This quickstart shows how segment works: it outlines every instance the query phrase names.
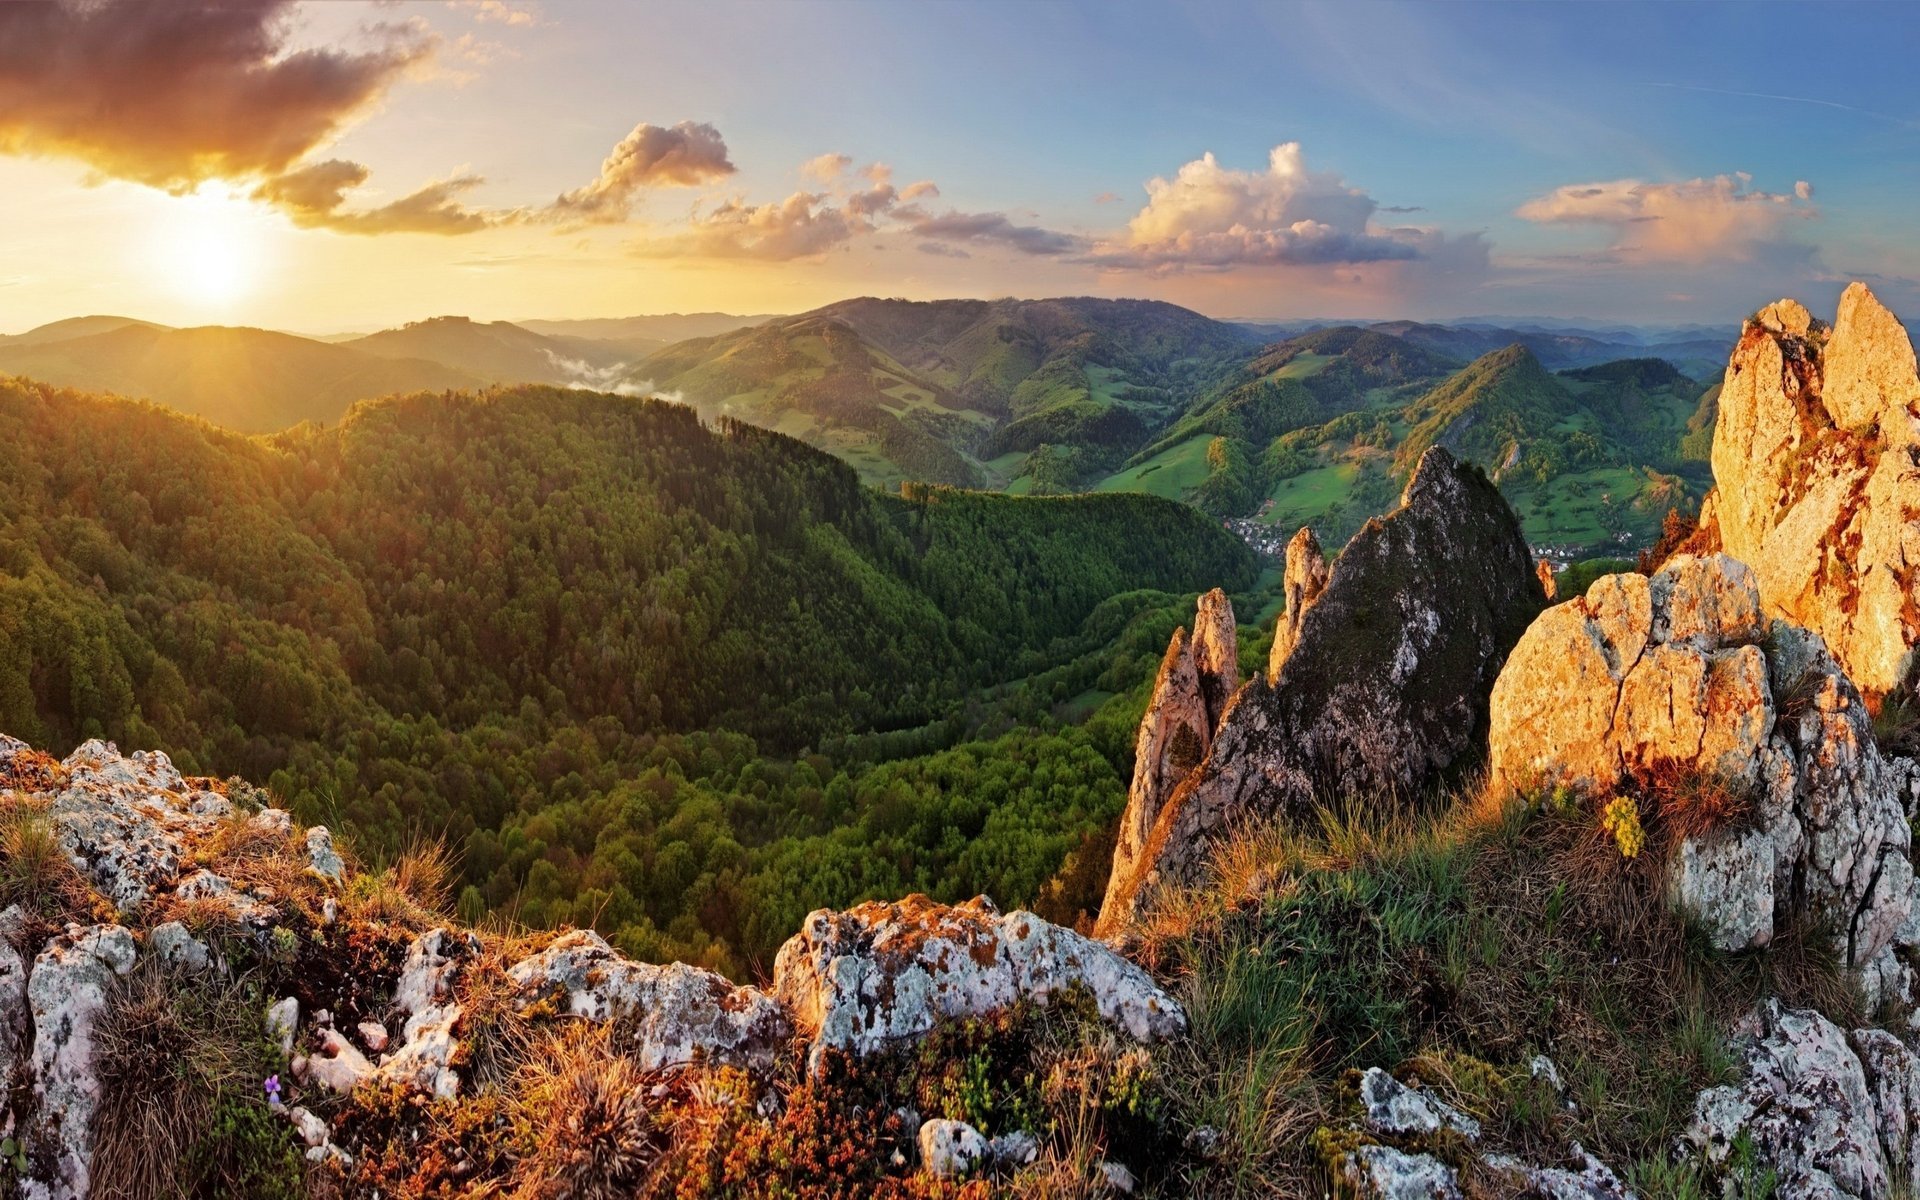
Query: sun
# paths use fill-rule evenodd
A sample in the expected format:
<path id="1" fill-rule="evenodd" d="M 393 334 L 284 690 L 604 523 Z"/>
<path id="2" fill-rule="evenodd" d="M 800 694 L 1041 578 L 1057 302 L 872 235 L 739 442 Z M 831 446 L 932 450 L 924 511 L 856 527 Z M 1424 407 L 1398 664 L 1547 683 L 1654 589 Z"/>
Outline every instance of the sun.
<path id="1" fill-rule="evenodd" d="M 216 185 L 205 185 L 194 193 L 173 198 L 152 233 L 153 266 L 163 287 L 192 308 L 203 313 L 222 313 L 232 309 L 255 292 L 263 279 L 266 244 L 259 227 L 257 210 L 240 195 Z"/>

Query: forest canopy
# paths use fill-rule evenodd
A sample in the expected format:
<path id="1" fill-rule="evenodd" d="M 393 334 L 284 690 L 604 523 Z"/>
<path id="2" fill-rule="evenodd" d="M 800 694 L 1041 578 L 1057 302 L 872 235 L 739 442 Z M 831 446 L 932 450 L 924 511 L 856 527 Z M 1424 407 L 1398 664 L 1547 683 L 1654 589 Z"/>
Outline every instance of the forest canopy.
<path id="1" fill-rule="evenodd" d="M 339 424 L 250 439 L 148 405 L 0 379 L 8 462 L 0 477 L 0 731 L 61 751 L 91 736 L 168 751 L 188 771 L 264 779 L 306 819 L 339 824 L 375 860 L 420 835 L 445 837 L 462 855 L 462 910 L 512 909 L 531 922 L 595 923 L 640 954 L 690 956 L 739 973 L 762 959 L 810 906 L 917 888 L 1031 903 L 1073 847 L 1111 821 L 1123 801 L 1128 697 L 1083 729 L 1047 719 L 1070 698 L 1137 692 L 1191 592 L 1251 584 L 1255 564 L 1240 542 L 1188 506 L 1134 494 L 1028 499 L 913 485 L 892 496 L 863 487 L 850 467 L 782 435 L 729 421 L 710 428 L 681 405 L 541 386 L 401 397 L 360 404 Z M 1003 735 L 1015 712 L 1040 724 Z"/>

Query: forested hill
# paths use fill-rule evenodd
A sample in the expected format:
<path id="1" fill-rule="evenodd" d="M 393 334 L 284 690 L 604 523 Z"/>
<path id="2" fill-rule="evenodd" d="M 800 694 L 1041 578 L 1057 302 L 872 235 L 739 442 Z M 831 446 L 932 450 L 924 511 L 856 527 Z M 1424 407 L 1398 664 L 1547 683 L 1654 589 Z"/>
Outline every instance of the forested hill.
<path id="1" fill-rule="evenodd" d="M 1123 593 L 1247 586 L 1254 566 L 1241 544 L 1191 507 L 1139 495 L 1033 499 L 926 489 L 895 497 L 862 487 L 851 468 L 790 438 L 741 424 L 707 428 L 683 405 L 540 387 L 402 397 L 359 405 L 340 425 L 251 440 L 153 406 L 0 380 L 10 469 L 0 474 L 0 729 L 63 749 L 90 735 L 169 750 L 188 770 L 270 779 L 288 801 L 352 827 L 369 849 L 399 840 L 410 826 L 481 844 L 466 867 L 491 904 L 509 901 L 545 848 L 529 841 L 517 866 L 501 830 L 644 769 L 658 738 L 734 730 L 785 756 L 833 736 L 916 726 L 948 715 L 983 686 L 1028 675 L 1086 649 L 1081 625 Z M 726 752 L 749 776 L 726 783 L 767 803 L 767 771 L 749 742 Z M 719 771 L 718 758 L 689 742 L 674 776 Z M 581 833 L 572 867 L 592 858 L 594 837 Z M 650 819 L 674 819 L 678 799 Z"/>

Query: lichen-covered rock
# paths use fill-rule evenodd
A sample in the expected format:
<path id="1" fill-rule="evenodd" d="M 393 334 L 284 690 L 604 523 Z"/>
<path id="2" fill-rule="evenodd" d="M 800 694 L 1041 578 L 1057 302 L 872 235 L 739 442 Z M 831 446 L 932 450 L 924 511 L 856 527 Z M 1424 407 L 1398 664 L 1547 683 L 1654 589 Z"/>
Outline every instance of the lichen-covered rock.
<path id="1" fill-rule="evenodd" d="M 1222 717 L 1204 760 L 1178 785 L 1161 810 L 1141 853 L 1129 863 L 1116 863 L 1100 918 L 1103 932 L 1113 932 L 1141 914 L 1158 888 L 1197 877 L 1213 838 L 1233 821 L 1285 812 L 1307 814 L 1316 802 L 1344 795 L 1422 795 L 1483 744 L 1488 694 L 1508 650 L 1544 604 L 1532 557 L 1514 513 L 1482 471 L 1435 446 L 1422 457 L 1396 510 L 1365 525 L 1334 562 L 1318 598 L 1303 606 L 1296 639 L 1277 676 L 1243 686 Z"/>
<path id="2" fill-rule="evenodd" d="M 949 907 L 917 894 L 897 903 L 866 903 L 845 912 L 818 909 L 777 953 L 773 989 L 800 1031 L 811 1039 L 810 1061 L 816 1068 L 829 1049 L 864 1055 L 927 1032 L 942 1018 L 971 1017 L 999 1011 L 1023 999 L 1044 1003 L 1069 988 L 1085 988 L 1104 1020 L 1139 1040 L 1150 1041 L 1185 1032 L 1185 1011 L 1143 970 L 1104 945 L 1021 910 L 1001 915 L 986 897 Z"/>
<path id="3" fill-rule="evenodd" d="M 1478 1140 L 1481 1132 L 1480 1122 L 1432 1096 L 1403 1084 L 1381 1068 L 1371 1067 L 1362 1074 L 1358 1090 L 1362 1125 L 1372 1133 L 1391 1136 L 1428 1137 L 1445 1130 L 1458 1134 L 1470 1142 Z"/>
<path id="4" fill-rule="evenodd" d="M 410 946 L 395 991 L 394 1006 L 406 1015 L 401 1044 L 384 1058 L 378 1070 L 382 1077 L 448 1099 L 458 1094 L 459 1080 L 455 1064 L 460 1046 L 455 1030 L 463 1010 L 453 992 L 454 979 L 464 964 L 479 954 L 482 946 L 472 933 L 458 934 L 445 929 L 434 929 L 418 937 Z"/>
<path id="5" fill-rule="evenodd" d="M 1707 1089 L 1696 1098 L 1694 1118 L 1684 1137 L 1714 1166 L 1725 1164 L 1743 1133 L 1750 1141 L 1759 1167 L 1777 1173 L 1779 1196 L 1878 1199 L 1890 1196 L 1895 1164 L 1912 1162 L 1915 1119 L 1912 1055 L 1897 1040 L 1877 1031 L 1855 1031 L 1852 1044 L 1842 1030 L 1815 1011 L 1786 1009 L 1771 1001 L 1736 1030 L 1736 1047 L 1745 1063 L 1746 1075 L 1739 1083 Z"/>
<path id="6" fill-rule="evenodd" d="M 0 911 L 0 1080 L 11 1080 L 27 1031 L 30 1013 L 28 994 L 29 964 L 17 945 L 23 936 L 26 914 L 17 904 Z M 0 1130 L 11 1133 L 14 1117 L 4 1095 L 0 1093 Z M 0 744 L 0 755 L 6 752 L 5 744 Z"/>
<path id="7" fill-rule="evenodd" d="M 1545 1200 L 1633 1200 L 1634 1194 L 1612 1170 L 1575 1142 L 1571 1155 L 1578 1165 L 1573 1167 L 1542 1167 L 1508 1156 L 1490 1155 L 1481 1161 L 1490 1172 L 1525 1190 L 1523 1194 Z"/>
<path id="8" fill-rule="evenodd" d="M 1769 307 L 1746 326 L 1731 356 L 1720 396 L 1712 457 L 1716 488 L 1711 498 L 1711 527 L 1728 553 L 1754 567 L 1768 613 L 1816 631 L 1865 696 L 1874 701 L 1907 682 L 1920 629 L 1920 428 L 1913 413 L 1920 401 L 1920 378 L 1908 333 L 1864 285 L 1854 282 L 1843 295 L 1837 321 L 1829 331 L 1788 300 Z"/>
<path id="9" fill-rule="evenodd" d="M 927 1174 L 940 1179 L 962 1178 L 978 1170 L 989 1160 L 989 1146 L 987 1140 L 976 1128 L 966 1122 L 948 1119 L 927 1120 L 920 1126 L 917 1137 L 921 1163 Z"/>
<path id="10" fill-rule="evenodd" d="M 727 1064 L 762 1073 L 771 1066 L 775 1053 L 792 1032 L 780 1005 L 758 989 L 735 985 L 714 973 L 681 963 L 659 966 L 634 962 L 619 954 L 594 931 L 573 931 L 554 940 L 546 948 L 509 968 L 508 978 L 519 990 L 524 1008 L 550 1001 L 567 1014 L 592 1019 L 620 1019 L 633 1029 L 636 1056 L 644 1070 L 652 1070 L 702 1061 Z"/>
<path id="11" fill-rule="evenodd" d="M 334 846 L 330 830 L 325 826 L 313 826 L 307 830 L 305 837 L 309 860 L 309 868 L 317 874 L 336 883 L 342 879 L 345 869 L 344 861 Z"/>
<path id="12" fill-rule="evenodd" d="M 1409 1153 L 1384 1145 L 1362 1145 L 1346 1156 L 1342 1165 L 1343 1182 L 1360 1200 L 1459 1200 L 1462 1195 L 1455 1170 L 1430 1155 Z"/>
<path id="13" fill-rule="evenodd" d="M 178 921 L 170 921 L 156 927 L 147 934 L 147 945 L 150 953 L 169 968 L 190 972 L 206 971 L 215 966 L 215 957 L 210 947 L 192 934 L 184 924 Z"/>
<path id="14" fill-rule="evenodd" d="M 1673 891 L 1678 902 L 1705 924 L 1723 949 L 1765 946 L 1785 923 L 1801 918 L 1836 929 L 1847 962 L 1862 973 L 1891 944 L 1911 913 L 1913 874 L 1906 808 L 1914 780 L 1912 765 L 1879 755 L 1864 702 L 1815 634 L 1763 617 L 1754 573 L 1726 555 L 1675 558 L 1651 578 L 1622 574 L 1598 579 L 1588 592 L 1543 612 L 1512 652 L 1491 697 L 1490 762 L 1494 777 L 1515 788 L 1568 785 L 1596 797 L 1682 778 L 1745 800 L 1749 812 L 1739 822 L 1683 840 L 1674 859 Z"/>
<path id="15" fill-rule="evenodd" d="M 22 1139 L 32 1171 L 24 1191 L 54 1200 L 75 1200 L 88 1194 L 93 1151 L 92 1121 L 107 1082 L 98 1076 L 93 1032 L 107 1006 L 113 981 L 133 968 L 137 952 L 132 931 L 114 924 L 82 928 L 75 926 L 49 943 L 36 957 L 26 990 L 35 1034 L 30 1063 L 35 1111 Z"/>
<path id="16" fill-rule="evenodd" d="M 1297 640 L 1307 611 L 1325 588 L 1330 571 L 1322 547 L 1310 527 L 1301 527 L 1289 542 L 1286 551 L 1283 583 L 1284 609 L 1279 618 L 1269 656 L 1267 674 L 1269 681 L 1278 678 Z"/>

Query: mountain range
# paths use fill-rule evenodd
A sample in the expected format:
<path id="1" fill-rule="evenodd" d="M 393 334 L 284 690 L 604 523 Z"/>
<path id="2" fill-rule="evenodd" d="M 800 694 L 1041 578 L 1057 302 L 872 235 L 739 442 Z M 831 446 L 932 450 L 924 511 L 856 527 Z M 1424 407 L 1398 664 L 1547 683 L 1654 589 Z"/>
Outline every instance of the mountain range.
<path id="1" fill-rule="evenodd" d="M 152 400 L 245 433 L 273 432 L 304 422 L 336 423 L 355 402 L 391 393 L 478 389 L 490 384 L 535 383 L 682 400 L 709 419 L 732 418 L 785 433 L 839 456 L 879 487 L 921 481 L 1011 492 L 1140 491 L 1191 502 L 1222 518 L 1243 518 L 1256 545 L 1305 520 L 1347 532 L 1389 496 L 1421 448 L 1442 443 L 1498 473 L 1538 542 L 1583 547 L 1650 535 L 1667 503 L 1696 491 L 1713 410 L 1702 381 L 1717 374 L 1726 344 L 1697 330 L 1578 329 L 1542 323 L 1444 325 L 1407 321 L 1308 327 L 1221 321 L 1163 302 L 1084 298 L 921 301 L 856 298 L 790 317 L 697 313 L 596 320 L 478 321 L 451 315 L 325 340 L 247 327 L 172 328 L 123 316 L 64 320 L 0 340 L 0 372 Z"/>

